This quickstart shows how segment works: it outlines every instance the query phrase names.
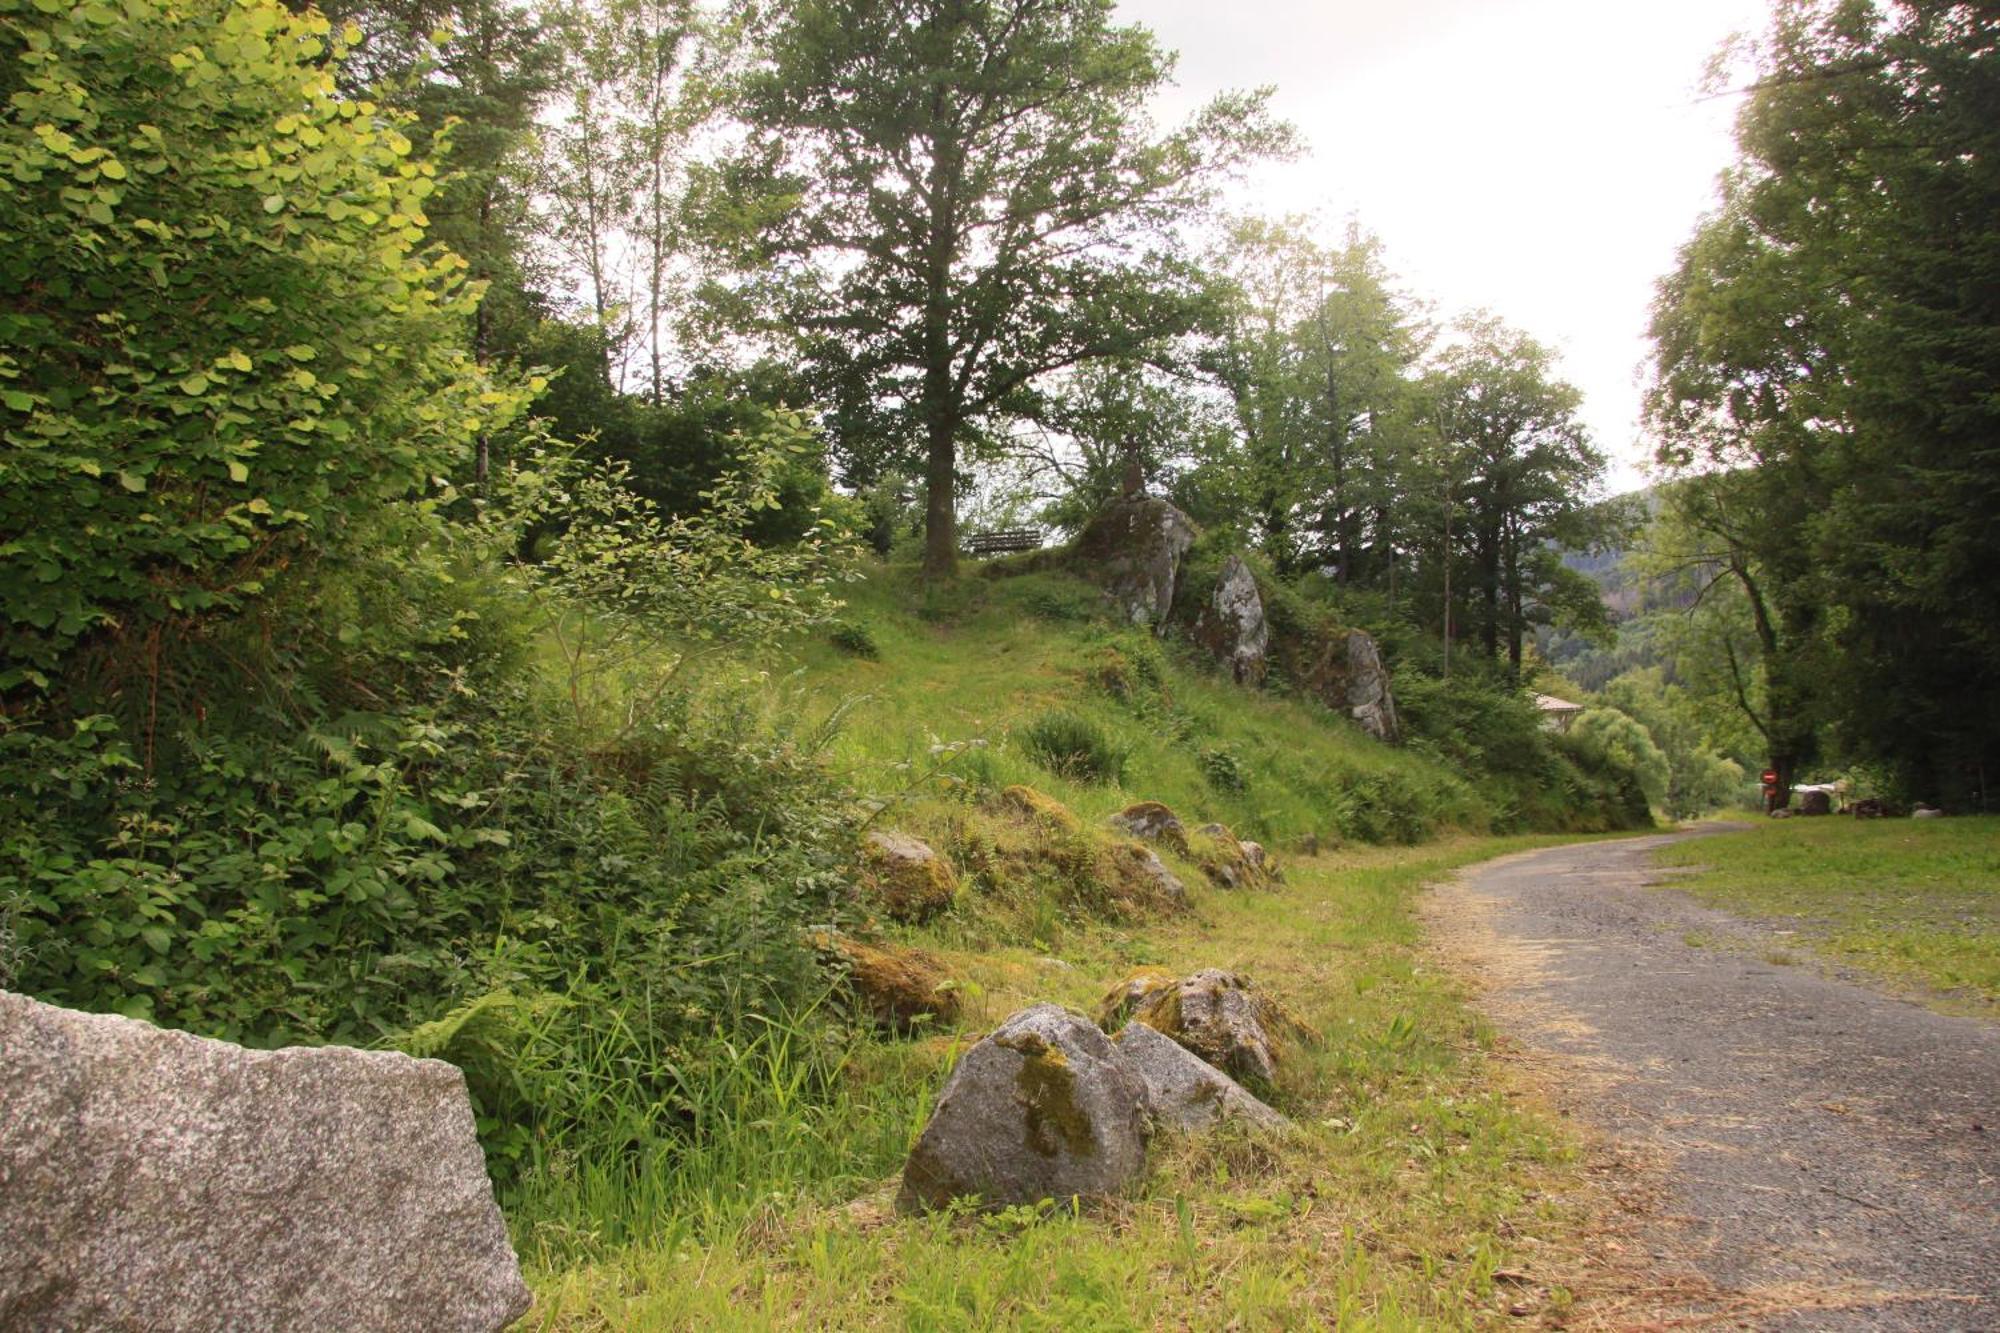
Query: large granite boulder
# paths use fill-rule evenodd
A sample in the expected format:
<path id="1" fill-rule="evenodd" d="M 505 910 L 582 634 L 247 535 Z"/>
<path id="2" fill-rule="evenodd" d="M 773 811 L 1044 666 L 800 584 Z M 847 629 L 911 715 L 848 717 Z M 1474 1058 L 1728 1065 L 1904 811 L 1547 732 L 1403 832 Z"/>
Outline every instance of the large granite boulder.
<path id="1" fill-rule="evenodd" d="M 1017 1012 L 968 1051 L 950 1077 L 905 1166 L 897 1206 L 903 1213 L 943 1208 L 953 1200 L 975 1196 L 983 1207 L 999 1207 L 1073 1198 L 1107 1198 L 1129 1194 L 1144 1175 L 1150 1124 L 1144 1083 L 1096 1026 L 1083 1016 L 1052 1004 Z"/>
<path id="2" fill-rule="evenodd" d="M 1392 743 L 1399 739 L 1400 732 L 1388 673 L 1375 642 L 1366 632 L 1354 628 L 1345 634 L 1345 710 L 1363 729 L 1378 739 Z"/>
<path id="3" fill-rule="evenodd" d="M 121 1017 L 79 1013 L 0 991 L 0 1329 L 218 1330 L 222 1329 L 495 1330 L 524 1314 L 531 1303 L 488 1179 L 462 1074 L 450 1064 L 391 1052 L 332 1047 L 255 1051 Z"/>
<path id="4" fill-rule="evenodd" d="M 1077 573 L 1100 586 L 1116 606 L 1122 618 L 1136 625 L 1163 625 L 1173 602 L 1181 561 L 1195 540 L 1195 526 L 1185 514 L 1164 499 L 1138 495 L 1119 498 L 1096 516 L 1084 528 L 1071 554 Z"/>
<path id="5" fill-rule="evenodd" d="M 1241 555 L 1231 555 L 1223 566 L 1218 582 L 1207 604 L 1200 609 L 1193 626 L 1193 638 L 1227 668 L 1237 683 L 1255 687 L 1262 684 L 1267 673 L 1270 635 L 1255 578 Z"/>
<path id="6" fill-rule="evenodd" d="M 1391 744 L 1399 739 L 1400 731 L 1388 673 L 1376 642 L 1363 630 L 1317 631 L 1282 646 L 1285 669 L 1301 686 L 1331 709 L 1352 718 L 1368 733 Z"/>
<path id="7" fill-rule="evenodd" d="M 950 905 L 958 884 L 949 864 L 928 844 L 910 835 L 891 831 L 872 831 L 864 837 L 862 849 L 863 883 L 889 916 L 899 921 L 918 922 L 926 920 Z"/>
<path id="8" fill-rule="evenodd" d="M 1277 1131 L 1289 1125 L 1284 1116 L 1175 1041 L 1143 1023 L 1133 1021 L 1119 1032 L 1113 1042 L 1145 1084 L 1155 1125 L 1187 1133 L 1205 1130 L 1224 1120 L 1238 1121 L 1262 1130 Z"/>

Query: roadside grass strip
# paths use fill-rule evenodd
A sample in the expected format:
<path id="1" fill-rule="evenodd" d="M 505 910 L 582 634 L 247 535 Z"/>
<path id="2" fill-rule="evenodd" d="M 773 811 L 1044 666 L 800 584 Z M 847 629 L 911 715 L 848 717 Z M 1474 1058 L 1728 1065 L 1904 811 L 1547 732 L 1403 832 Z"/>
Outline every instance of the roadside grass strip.
<path id="1" fill-rule="evenodd" d="M 1422 956 L 1414 904 L 1424 884 L 1469 862 L 1560 840 L 1486 837 L 1405 849 L 1360 849 L 1289 861 L 1285 885 L 1252 893 L 1204 892 L 1193 916 L 1138 927 L 1071 929 L 1059 960 L 1025 947 L 946 953 L 968 989 L 962 1032 L 864 1046 L 845 1061 L 837 1102 L 822 1114 L 814 1151 L 741 1152 L 641 1171 L 621 1189 L 592 1189 L 514 1221 L 538 1296 L 526 1327 L 545 1329 L 813 1328 L 1020 1329 L 1286 1328 L 1409 1329 L 1498 1327 L 1525 1312 L 1560 1316 L 1572 1298 L 1556 1275 L 1590 1206 L 1581 1150 L 1569 1131 L 1494 1058 L 1492 1031 L 1465 1005 L 1463 986 Z M 898 1218 L 888 1205 L 903 1155 L 952 1061 L 978 1031 L 1026 1004 L 1048 999 L 1088 1010 L 1109 984 L 1138 964 L 1242 970 L 1304 1016 L 1326 1039 L 1283 1071 L 1276 1101 L 1299 1131 L 1275 1139 L 1228 1132 L 1200 1140 L 1158 1139 L 1147 1185 L 1135 1200 L 1093 1209 L 1061 1202 L 991 1214 Z"/>
<path id="2" fill-rule="evenodd" d="M 1694 868 L 1695 874 L 1672 879 L 1671 886 L 1709 905 L 1795 931 L 1794 941 L 1821 956 L 1899 985 L 1916 987 L 1987 1014 L 2000 1010 L 2000 816 L 1923 820 L 1796 819 L 1756 825 L 1741 831 L 1669 845 L 1655 854 L 1661 866 Z"/>

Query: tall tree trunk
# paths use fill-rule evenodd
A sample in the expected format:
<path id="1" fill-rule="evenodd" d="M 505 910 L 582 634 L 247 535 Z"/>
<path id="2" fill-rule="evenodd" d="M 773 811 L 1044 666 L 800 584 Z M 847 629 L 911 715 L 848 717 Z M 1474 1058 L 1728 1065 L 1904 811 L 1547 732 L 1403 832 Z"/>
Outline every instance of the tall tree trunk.
<path id="1" fill-rule="evenodd" d="M 925 579 L 945 579 L 955 575 L 957 556 L 955 498 L 955 446 L 950 421 L 934 419 L 929 426 L 926 465 L 926 511 L 924 573 Z"/>
<path id="2" fill-rule="evenodd" d="M 1523 658 L 1522 582 L 1519 567 L 1519 534 L 1510 520 L 1504 540 L 1505 605 L 1508 617 L 1506 631 L 1509 665 L 1514 676 L 1518 681 Z"/>
<path id="3" fill-rule="evenodd" d="M 954 382 L 956 366 L 951 339 L 952 271 L 960 249 L 957 215 L 963 165 L 962 148 L 940 88 L 930 108 L 936 130 L 930 141 L 932 159 L 927 177 L 928 232 L 924 237 L 923 382 L 922 401 L 926 434 L 926 509 L 924 575 L 928 581 L 954 576 L 957 562 L 955 495 L 956 438 L 961 422 L 962 401 Z M 955 13 L 934 20 L 945 25 L 963 20 Z"/>
<path id="4" fill-rule="evenodd" d="M 1496 527 L 1489 525 L 1481 528 L 1478 556 L 1481 584 L 1482 621 L 1481 628 L 1481 646 L 1488 661 L 1498 660 L 1499 650 L 1500 539 Z"/>

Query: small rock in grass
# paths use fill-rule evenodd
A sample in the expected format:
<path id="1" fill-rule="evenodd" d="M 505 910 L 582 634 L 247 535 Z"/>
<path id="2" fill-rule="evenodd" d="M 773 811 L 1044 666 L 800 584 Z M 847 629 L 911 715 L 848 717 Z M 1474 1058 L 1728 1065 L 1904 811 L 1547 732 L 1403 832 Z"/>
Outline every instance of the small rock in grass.
<path id="1" fill-rule="evenodd" d="M 1144 840 L 1162 842 L 1184 855 L 1188 847 L 1185 828 L 1170 808 L 1159 802 L 1148 801 L 1136 803 L 1109 818 L 1109 823 L 1122 832 Z"/>
<path id="2" fill-rule="evenodd" d="M 889 916 L 899 921 L 919 922 L 934 916 L 950 904 L 958 884 L 949 864 L 928 844 L 912 836 L 897 832 L 873 831 L 863 841 L 863 880 Z"/>
<path id="3" fill-rule="evenodd" d="M 955 1199 L 976 1197 L 981 1207 L 994 1208 L 1053 1200 L 1110 1198 L 1129 1194 L 1144 1175 L 1150 1124 L 1145 1083 L 1098 1028 L 1083 1016 L 1052 1004 L 1017 1012 L 967 1052 L 947 1082 L 930 1119 L 906 1161 L 896 1207 L 906 1213 L 944 1208 Z"/>
<path id="4" fill-rule="evenodd" d="M 1289 1124 L 1285 1117 L 1175 1041 L 1143 1023 L 1133 1021 L 1120 1031 L 1114 1043 L 1145 1083 L 1155 1123 L 1184 1132 L 1202 1131 L 1225 1119 L 1237 1120 L 1263 1130 L 1278 1131 Z"/>

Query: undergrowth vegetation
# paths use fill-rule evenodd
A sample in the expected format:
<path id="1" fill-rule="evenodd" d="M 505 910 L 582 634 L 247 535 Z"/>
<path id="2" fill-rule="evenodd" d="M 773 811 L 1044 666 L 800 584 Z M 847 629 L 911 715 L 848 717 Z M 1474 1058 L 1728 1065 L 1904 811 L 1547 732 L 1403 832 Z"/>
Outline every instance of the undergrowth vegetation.
<path id="1" fill-rule="evenodd" d="M 1488 1325 L 1522 1298 L 1508 1277 L 1531 1267 L 1558 1316 L 1568 1301 L 1561 1258 L 1543 1243 L 1577 1222 L 1573 1142 L 1488 1059 L 1489 1033 L 1462 1005 L 1455 983 L 1419 955 L 1413 903 L 1422 884 L 1453 866 L 1536 842 L 1478 839 L 1413 850 L 1364 849 L 1292 863 L 1286 885 L 1253 894 L 1209 894 L 1192 916 L 1123 925 L 1077 924 L 1057 960 L 1031 946 L 994 939 L 937 944 L 970 996 L 961 1024 L 976 1033 L 1029 1003 L 1051 1001 L 1091 1011 L 1109 982 L 1144 963 L 1181 971 L 1215 965 L 1245 972 L 1295 1008 L 1324 1038 L 1285 1067 L 1273 1096 L 1300 1129 L 1276 1140 L 1225 1133 L 1207 1141 L 1163 1140 L 1141 1196 L 1108 1212 L 1057 1206 L 903 1220 L 890 1213 L 893 1179 L 965 1037 L 866 1046 L 849 1051 L 832 1099 L 816 1114 L 752 1128 L 749 1152 L 702 1160 L 716 1172 L 673 1201 L 649 1178 L 597 1194 L 591 1231 L 539 1214 L 522 1219 L 527 1257 L 536 1270 L 537 1328 L 960 1327 L 1106 1328 L 1330 1326 L 1405 1329 Z M 758 1066 L 731 1089 L 763 1079 L 755 1105 L 782 1106 L 785 1075 Z"/>

